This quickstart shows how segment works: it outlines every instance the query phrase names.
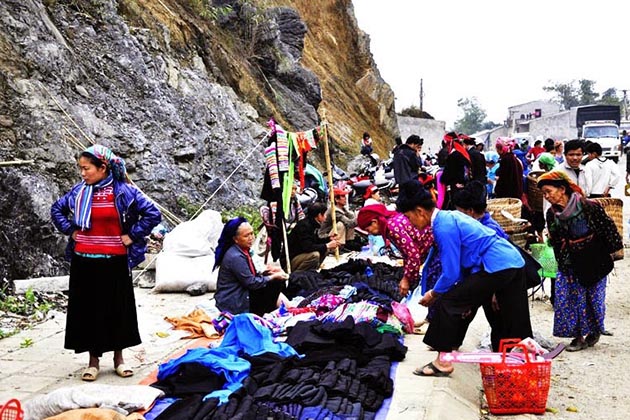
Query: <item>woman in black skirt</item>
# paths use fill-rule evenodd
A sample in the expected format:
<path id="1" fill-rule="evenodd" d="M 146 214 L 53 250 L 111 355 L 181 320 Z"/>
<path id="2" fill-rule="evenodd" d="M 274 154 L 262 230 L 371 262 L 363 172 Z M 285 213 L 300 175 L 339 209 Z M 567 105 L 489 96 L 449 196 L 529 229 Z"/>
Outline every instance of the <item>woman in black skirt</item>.
<path id="1" fill-rule="evenodd" d="M 138 327 L 134 294 L 130 269 L 143 261 L 146 248 L 146 238 L 161 219 L 161 215 L 155 204 L 139 190 L 127 182 L 124 161 L 103 145 L 94 145 L 82 152 L 78 162 L 83 181 L 75 185 L 71 190 L 52 205 L 51 214 L 55 226 L 63 233 L 70 236 L 66 253 L 71 262 L 68 306 L 64 347 L 79 353 L 89 351 L 89 364 L 80 377 L 86 381 L 95 381 L 99 372 L 99 360 L 104 352 L 113 351 L 115 372 L 122 377 L 133 376 L 133 370 L 124 363 L 123 349 L 141 343 Z"/>

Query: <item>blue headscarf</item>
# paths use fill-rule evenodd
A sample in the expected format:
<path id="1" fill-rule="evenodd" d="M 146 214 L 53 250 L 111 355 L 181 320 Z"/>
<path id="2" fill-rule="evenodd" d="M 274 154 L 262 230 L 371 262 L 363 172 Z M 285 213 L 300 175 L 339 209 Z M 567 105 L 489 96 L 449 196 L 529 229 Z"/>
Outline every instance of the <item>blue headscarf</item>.
<path id="1" fill-rule="evenodd" d="M 215 264 L 213 270 L 217 268 L 221 263 L 228 249 L 235 243 L 234 238 L 240 225 L 248 222 L 246 218 L 240 216 L 230 220 L 225 224 L 220 236 L 215 252 Z"/>
<path id="2" fill-rule="evenodd" d="M 83 153 L 89 154 L 106 164 L 109 171 L 108 176 L 104 179 L 93 185 L 87 185 L 84 180 L 75 200 L 74 223 L 82 230 L 88 230 L 91 226 L 91 216 L 92 198 L 94 189 L 100 189 L 113 184 L 113 179 L 124 181 L 126 177 L 126 172 L 125 163 L 123 159 L 117 156 L 108 148 L 102 145 L 96 144 L 85 149 Z"/>

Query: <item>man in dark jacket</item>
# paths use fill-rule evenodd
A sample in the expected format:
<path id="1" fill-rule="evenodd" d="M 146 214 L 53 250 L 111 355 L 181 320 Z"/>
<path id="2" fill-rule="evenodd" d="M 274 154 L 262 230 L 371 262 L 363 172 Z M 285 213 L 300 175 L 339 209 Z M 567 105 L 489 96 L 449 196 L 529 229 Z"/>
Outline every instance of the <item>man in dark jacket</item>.
<path id="1" fill-rule="evenodd" d="M 399 146 L 393 158 L 394 175 L 396 182 L 400 185 L 412 179 L 417 179 L 420 168 L 420 162 L 418 156 L 423 144 L 423 139 L 416 135 L 410 135 L 404 144 Z"/>
<path id="2" fill-rule="evenodd" d="M 477 150 L 474 138 L 462 135 L 465 147 L 468 151 L 470 157 L 471 163 L 472 180 L 477 180 L 481 182 L 485 185 L 487 184 L 487 174 L 485 161 L 485 157 L 482 153 Z"/>
<path id="3" fill-rule="evenodd" d="M 328 251 L 336 249 L 340 244 L 337 239 L 321 238 L 318 235 L 318 231 L 327 211 L 327 206 L 322 203 L 316 202 L 308 208 L 308 213 L 307 217 L 299 221 L 288 236 L 288 246 L 292 272 L 299 271 L 304 271 L 312 269 L 317 269 L 323 261 Z"/>

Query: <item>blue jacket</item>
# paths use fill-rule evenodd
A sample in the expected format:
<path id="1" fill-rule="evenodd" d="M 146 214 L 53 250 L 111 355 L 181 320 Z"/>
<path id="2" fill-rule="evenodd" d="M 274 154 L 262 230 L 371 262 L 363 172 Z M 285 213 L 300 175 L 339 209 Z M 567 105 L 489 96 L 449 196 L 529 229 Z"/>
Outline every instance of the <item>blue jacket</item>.
<path id="1" fill-rule="evenodd" d="M 161 220 L 161 214 L 153 202 L 139 190 L 130 184 L 114 181 L 115 204 L 119 215 L 123 233 L 128 235 L 133 240 L 133 244 L 128 248 L 128 263 L 131 268 L 136 266 L 143 261 L 146 250 L 146 241 L 145 237 L 149 235 L 151 231 Z M 74 222 L 74 209 L 77 195 L 81 187 L 81 183 L 78 183 L 66 194 L 55 202 L 51 208 L 51 215 L 53 223 L 60 232 L 70 236 L 66 252 L 66 258 L 71 259 L 74 248 L 74 241 L 71 236 L 73 232 L 79 228 Z"/>
<path id="2" fill-rule="evenodd" d="M 490 274 L 510 268 L 521 268 L 526 264 L 518 250 L 505 239 L 501 238 L 495 231 L 483 225 L 471 217 L 457 211 L 439 211 L 432 224 L 435 241 L 438 247 L 442 265 L 442 271 L 433 290 L 438 293 L 445 293 L 465 277 L 465 273 L 473 274 L 482 270 Z"/>

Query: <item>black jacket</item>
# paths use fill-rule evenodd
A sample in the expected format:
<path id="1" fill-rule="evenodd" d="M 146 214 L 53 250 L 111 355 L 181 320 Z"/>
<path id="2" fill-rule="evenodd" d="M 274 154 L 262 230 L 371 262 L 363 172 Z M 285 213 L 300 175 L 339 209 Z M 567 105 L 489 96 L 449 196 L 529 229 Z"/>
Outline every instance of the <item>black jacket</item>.
<path id="1" fill-rule="evenodd" d="M 394 175 L 396 182 L 400 185 L 412 179 L 417 179 L 420 167 L 417 156 L 416 151 L 406 144 L 400 145 L 393 158 Z"/>
<path id="2" fill-rule="evenodd" d="M 306 217 L 297 223 L 288 236 L 289 255 L 291 259 L 300 254 L 316 251 L 320 252 L 320 257 L 325 255 L 326 251 L 327 251 L 326 244 L 330 240 L 327 238 L 319 238 L 317 233 L 320 226 L 312 217 Z"/>
<path id="3" fill-rule="evenodd" d="M 467 150 L 471 159 L 472 179 L 477 180 L 481 182 L 485 185 L 487 182 L 487 173 L 486 169 L 485 158 L 483 154 L 476 149 L 473 147 Z"/>

